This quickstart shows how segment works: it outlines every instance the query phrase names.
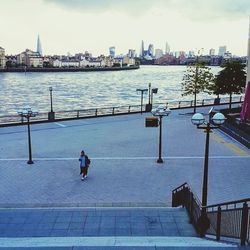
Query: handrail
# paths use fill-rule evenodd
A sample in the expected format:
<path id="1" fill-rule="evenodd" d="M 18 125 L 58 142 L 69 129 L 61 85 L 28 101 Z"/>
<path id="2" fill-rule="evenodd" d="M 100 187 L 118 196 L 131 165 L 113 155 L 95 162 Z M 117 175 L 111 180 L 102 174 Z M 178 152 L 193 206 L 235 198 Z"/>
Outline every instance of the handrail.
<path id="1" fill-rule="evenodd" d="M 197 231 L 201 236 L 205 236 L 205 234 L 216 235 L 216 240 L 220 240 L 221 236 L 231 238 L 235 238 L 240 239 L 241 246 L 250 241 L 250 223 L 249 208 L 248 203 L 250 203 L 250 198 L 237 200 L 228 202 L 220 203 L 203 207 L 197 197 L 192 191 L 189 185 L 185 181 L 185 183 L 176 188 L 172 192 L 172 206 L 175 207 L 181 205 L 186 208 L 190 218 L 191 223 L 193 224 Z M 241 206 L 237 206 L 239 203 Z"/>
<path id="2" fill-rule="evenodd" d="M 220 203 L 207 206 L 203 207 L 205 208 L 220 207 L 218 206 L 222 207 L 220 206 L 234 205 L 239 203 L 250 202 L 250 198 L 246 198 L 246 199 L 237 200 L 228 202 Z"/>

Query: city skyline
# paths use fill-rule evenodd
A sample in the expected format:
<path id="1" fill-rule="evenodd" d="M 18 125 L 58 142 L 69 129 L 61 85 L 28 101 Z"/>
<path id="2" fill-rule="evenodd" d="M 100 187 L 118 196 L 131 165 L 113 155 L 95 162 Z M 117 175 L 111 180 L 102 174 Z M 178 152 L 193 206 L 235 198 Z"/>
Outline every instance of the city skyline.
<path id="1" fill-rule="evenodd" d="M 28 48 L 36 51 L 36 40 L 39 33 L 43 48 L 43 54 L 62 54 L 89 51 L 95 55 L 108 54 L 111 46 L 115 46 L 117 54 L 126 54 L 129 49 L 135 49 L 139 56 L 141 41 L 145 41 L 145 49 L 150 44 L 154 44 L 154 49 L 161 49 L 165 51 L 166 41 L 170 45 L 171 51 L 184 51 L 197 50 L 204 47 L 207 55 L 212 47 L 217 55 L 219 46 L 225 45 L 232 54 L 242 56 L 247 55 L 248 23 L 250 8 L 250 2 L 243 0 L 236 1 L 228 0 L 223 0 L 218 3 L 214 0 L 208 2 L 204 0 L 199 1 L 191 0 L 188 4 L 183 0 L 159 0 L 155 1 L 141 0 L 134 2 L 130 0 L 120 2 L 111 0 L 95 1 L 87 1 L 39 0 L 33 1 L 29 0 L 19 1 L 15 0 L 5 1 L 0 0 L 0 7 L 2 11 L 0 18 L 1 24 L 7 20 L 8 24 L 1 27 L 0 47 L 5 48 L 6 54 L 17 54 Z M 12 18 L 8 18 L 10 12 Z M 196 11 L 199 6 L 199 12 Z"/>

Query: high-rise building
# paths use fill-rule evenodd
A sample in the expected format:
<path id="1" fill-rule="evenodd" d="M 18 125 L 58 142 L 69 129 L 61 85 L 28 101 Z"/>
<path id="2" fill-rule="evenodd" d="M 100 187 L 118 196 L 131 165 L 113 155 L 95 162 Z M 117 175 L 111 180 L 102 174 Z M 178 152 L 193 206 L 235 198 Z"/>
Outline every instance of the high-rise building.
<path id="1" fill-rule="evenodd" d="M 144 41 L 142 40 L 140 52 L 140 57 L 143 58 L 144 54 Z"/>
<path id="2" fill-rule="evenodd" d="M 168 43 L 169 42 L 166 42 L 165 53 L 165 54 L 169 54 L 170 52 L 170 47 Z"/>
<path id="3" fill-rule="evenodd" d="M 5 68 L 6 64 L 5 56 L 5 52 L 4 48 L 0 47 L 0 68 Z"/>
<path id="4" fill-rule="evenodd" d="M 214 56 L 215 54 L 215 49 L 211 48 L 209 51 L 209 56 Z"/>
<path id="5" fill-rule="evenodd" d="M 219 48 L 218 55 L 223 57 L 226 52 L 226 46 L 220 46 Z"/>
<path id="6" fill-rule="evenodd" d="M 42 56 L 42 48 L 40 38 L 38 34 L 37 43 L 37 48 L 36 52 L 41 56 Z"/>
<path id="7" fill-rule="evenodd" d="M 155 49 L 155 59 L 157 59 L 163 56 L 163 50 L 161 49 Z"/>
<path id="8" fill-rule="evenodd" d="M 115 47 L 113 46 L 109 48 L 109 54 L 113 59 L 115 56 Z"/>
<path id="9" fill-rule="evenodd" d="M 135 58 L 135 50 L 131 49 L 129 49 L 128 53 L 128 57 L 131 58 Z"/>
<path id="10" fill-rule="evenodd" d="M 153 44 L 149 44 L 148 51 L 147 50 L 147 55 L 151 57 L 154 57 L 154 48 Z"/>

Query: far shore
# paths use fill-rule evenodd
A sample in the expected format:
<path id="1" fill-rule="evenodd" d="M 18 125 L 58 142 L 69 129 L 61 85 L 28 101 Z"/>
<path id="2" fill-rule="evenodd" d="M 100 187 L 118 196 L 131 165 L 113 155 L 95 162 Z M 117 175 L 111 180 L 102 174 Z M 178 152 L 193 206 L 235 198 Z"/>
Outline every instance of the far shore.
<path id="1" fill-rule="evenodd" d="M 11 72 L 53 72 L 82 72 L 101 71 L 114 71 L 129 70 L 133 70 L 138 69 L 141 67 L 137 65 L 132 65 L 134 66 L 116 67 L 109 67 L 97 68 L 93 67 L 85 68 L 36 68 L 32 67 L 20 68 L 10 68 L 0 69 L 0 73 Z"/>

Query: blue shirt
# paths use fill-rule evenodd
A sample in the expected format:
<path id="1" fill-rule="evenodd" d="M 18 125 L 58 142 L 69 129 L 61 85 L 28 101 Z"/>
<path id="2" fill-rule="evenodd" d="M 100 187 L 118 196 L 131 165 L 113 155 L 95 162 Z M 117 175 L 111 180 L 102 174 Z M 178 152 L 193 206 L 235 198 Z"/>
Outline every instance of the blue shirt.
<path id="1" fill-rule="evenodd" d="M 81 156 L 79 159 L 80 163 L 81 161 L 80 166 L 82 167 L 86 167 L 86 157 L 85 156 Z"/>

